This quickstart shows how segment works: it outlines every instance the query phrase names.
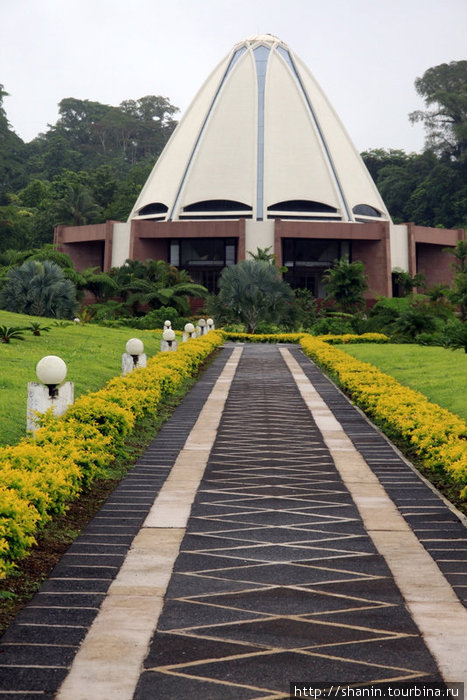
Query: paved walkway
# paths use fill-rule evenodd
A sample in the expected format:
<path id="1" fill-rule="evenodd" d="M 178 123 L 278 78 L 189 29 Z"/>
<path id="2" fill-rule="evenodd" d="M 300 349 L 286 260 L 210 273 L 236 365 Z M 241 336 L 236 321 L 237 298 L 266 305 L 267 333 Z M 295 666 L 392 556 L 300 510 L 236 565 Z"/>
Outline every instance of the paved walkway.
<path id="1" fill-rule="evenodd" d="M 467 532 L 464 522 L 414 471 L 387 440 L 345 398 L 295 346 L 230 346 L 222 351 L 148 449 L 3 637 L 0 658 L 0 698 L 57 698 L 64 700 L 152 700 L 162 698 L 276 699 L 289 697 L 289 684 L 372 684 L 384 682 L 467 682 Z"/>

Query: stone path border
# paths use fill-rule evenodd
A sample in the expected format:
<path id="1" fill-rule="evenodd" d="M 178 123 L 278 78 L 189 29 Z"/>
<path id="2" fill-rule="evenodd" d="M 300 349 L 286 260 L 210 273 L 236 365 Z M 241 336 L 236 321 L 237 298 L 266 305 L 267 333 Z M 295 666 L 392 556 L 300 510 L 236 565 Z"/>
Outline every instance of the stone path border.
<path id="1" fill-rule="evenodd" d="M 467 638 L 467 610 L 461 603 L 448 582 L 400 514 L 375 475 L 370 469 L 341 426 L 288 350 L 281 349 L 281 353 L 291 372 L 303 398 L 314 418 L 332 455 L 334 462 L 360 513 L 365 527 L 379 552 L 384 556 L 389 567 L 414 619 L 418 626 L 446 681 L 467 683 L 467 654 L 460 654 L 459 650 L 464 648 Z"/>
<path id="2" fill-rule="evenodd" d="M 70 671 L 57 696 L 58 700 L 87 700 L 91 698 L 124 700 L 132 698 L 151 636 L 157 624 L 165 593 L 185 530 L 193 501 L 215 438 L 224 405 L 242 350 L 238 347 L 233 352 L 209 396 L 186 442 L 132 546 L 118 575 L 112 584 L 97 616 L 75 658 Z"/>
<path id="3" fill-rule="evenodd" d="M 171 469 L 212 389 L 233 350 L 231 346 L 221 350 L 218 356 L 211 362 L 139 459 L 113 492 L 97 514 L 70 547 L 31 601 L 18 615 L 1 639 L 0 668 L 0 697 L 26 697 L 30 700 L 52 698 L 63 681 L 80 645 L 97 614 L 111 584 L 123 563 L 134 538 L 138 533 Z"/>

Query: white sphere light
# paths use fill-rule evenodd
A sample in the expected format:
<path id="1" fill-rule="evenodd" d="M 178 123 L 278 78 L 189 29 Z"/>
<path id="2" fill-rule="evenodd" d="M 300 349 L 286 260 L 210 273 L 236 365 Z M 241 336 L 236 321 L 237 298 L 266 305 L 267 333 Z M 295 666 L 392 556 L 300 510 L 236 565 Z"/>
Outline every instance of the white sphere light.
<path id="1" fill-rule="evenodd" d="M 170 320 L 166 320 L 164 323 L 164 327 L 170 329 L 171 327 L 171 322 Z"/>
<path id="2" fill-rule="evenodd" d="M 212 318 L 208 318 L 206 322 L 208 326 L 212 326 L 214 323 L 213 319 Z"/>
<path id="3" fill-rule="evenodd" d="M 136 338 L 132 338 L 126 342 L 126 352 L 130 355 L 134 356 L 141 355 L 144 351 L 144 344 L 140 339 Z"/>
<path id="4" fill-rule="evenodd" d="M 203 327 L 205 327 L 206 323 L 205 319 L 202 319 L 202 318 L 198 320 L 198 326 Z"/>
<path id="5" fill-rule="evenodd" d="M 193 324 L 189 322 L 185 324 L 184 328 L 185 332 L 190 334 L 194 332 L 195 329 Z"/>
<path id="6" fill-rule="evenodd" d="M 50 386 L 55 386 L 61 383 L 65 379 L 67 372 L 67 367 L 64 361 L 60 357 L 53 355 L 49 355 L 42 358 L 36 365 L 36 374 L 39 380 L 44 384 Z"/>
<path id="7" fill-rule="evenodd" d="M 167 329 L 163 331 L 163 340 L 167 342 L 172 342 L 175 338 L 175 332 L 171 329 Z"/>

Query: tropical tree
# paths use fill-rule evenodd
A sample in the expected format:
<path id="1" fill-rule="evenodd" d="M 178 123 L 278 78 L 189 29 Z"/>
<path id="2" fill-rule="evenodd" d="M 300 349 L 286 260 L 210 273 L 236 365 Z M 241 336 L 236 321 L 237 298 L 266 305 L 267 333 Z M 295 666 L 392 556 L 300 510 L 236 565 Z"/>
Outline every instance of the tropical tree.
<path id="1" fill-rule="evenodd" d="M 467 324 L 462 322 L 460 319 L 455 319 L 446 324 L 443 335 L 444 337 L 444 346 L 452 350 L 459 349 L 463 349 L 466 354 L 467 352 Z"/>
<path id="2" fill-rule="evenodd" d="M 450 248 L 444 250 L 454 256 L 454 261 L 452 265 L 455 271 L 453 283 L 453 289 L 450 295 L 451 301 L 455 303 L 459 307 L 461 322 L 467 322 L 467 240 L 460 240 L 454 249 Z"/>
<path id="3" fill-rule="evenodd" d="M 194 283 L 186 271 L 180 270 L 166 262 L 161 260 L 148 260 L 144 262 L 136 260 L 127 260 L 123 266 L 110 270 L 109 276 L 116 286 L 117 294 L 132 310 L 135 315 L 141 307 L 147 306 L 154 310 L 164 306 L 170 306 L 174 308 L 182 315 L 188 314 L 190 309 L 188 299 L 190 297 L 204 298 L 207 294 L 207 290 L 204 286 Z"/>
<path id="4" fill-rule="evenodd" d="M 288 284 L 282 280 L 275 266 L 264 260 L 245 260 L 235 265 L 224 268 L 219 279 L 219 295 L 210 299 L 210 307 L 218 322 L 238 322 L 246 325 L 248 332 L 254 333 L 260 323 L 271 323 L 280 324 L 294 300 L 294 293 Z"/>
<path id="5" fill-rule="evenodd" d="M 326 271 L 323 277 L 327 301 L 333 302 L 337 310 L 348 313 L 353 313 L 363 308 L 365 304 L 364 292 L 368 287 L 364 271 L 364 264 L 360 261 L 350 262 L 348 256 L 343 257 L 334 261 L 333 266 Z"/>
<path id="6" fill-rule="evenodd" d="M 79 291 L 83 294 L 84 290 L 88 290 L 96 299 L 98 303 L 104 302 L 113 296 L 118 295 L 119 291 L 117 282 L 112 278 L 110 274 L 98 271 L 98 268 L 88 268 L 76 275 L 76 285 Z"/>
<path id="7" fill-rule="evenodd" d="M 20 266 L 12 268 L 7 272 L 4 285 L 0 293 L 0 307 L 9 311 L 31 315 L 61 318 L 69 318 L 73 316 L 76 308 L 76 288 L 70 280 L 65 278 L 62 270 L 58 265 L 50 261 L 28 260 Z"/>
<path id="8" fill-rule="evenodd" d="M 416 91 L 425 101 L 428 110 L 424 111 L 419 110 L 411 113 L 410 118 L 413 122 L 422 121 L 425 125 L 427 136 L 427 147 L 442 155 L 447 155 L 457 160 L 462 159 L 467 155 L 467 60 L 460 60 L 441 64 L 428 69 L 422 76 L 416 79 L 415 84 Z"/>
<path id="9" fill-rule="evenodd" d="M 98 221 L 102 215 L 102 210 L 94 199 L 90 189 L 78 183 L 69 185 L 66 195 L 57 201 L 55 205 L 56 219 L 57 223 L 79 226 Z"/>
<path id="10" fill-rule="evenodd" d="M 395 276 L 395 283 L 399 286 L 400 296 L 408 296 L 416 287 L 425 287 L 425 276 L 421 273 L 417 273 L 411 277 L 410 273 L 399 268 L 394 268 L 393 273 Z"/>

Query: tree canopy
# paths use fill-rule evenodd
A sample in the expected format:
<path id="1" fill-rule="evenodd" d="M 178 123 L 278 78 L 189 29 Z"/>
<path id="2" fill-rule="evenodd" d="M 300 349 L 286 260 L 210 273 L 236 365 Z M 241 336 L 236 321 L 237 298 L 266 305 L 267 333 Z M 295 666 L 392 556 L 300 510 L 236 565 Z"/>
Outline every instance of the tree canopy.
<path id="1" fill-rule="evenodd" d="M 460 161 L 467 156 L 467 59 L 443 64 L 428 69 L 423 76 L 416 79 L 415 84 L 416 91 L 425 101 L 428 110 L 411 112 L 410 118 L 413 122 L 422 121 L 425 125 L 427 136 L 427 147 L 442 155 L 446 155 Z"/>
<path id="2" fill-rule="evenodd" d="M 211 297 L 209 307 L 220 322 L 233 322 L 245 324 L 248 331 L 254 333 L 261 323 L 273 323 L 278 324 L 285 319 L 288 310 L 294 300 L 294 293 L 288 284 L 282 280 L 276 267 L 271 261 L 261 258 L 256 260 L 244 260 L 237 264 L 224 268 L 219 278 L 219 292 L 217 297 Z"/>

